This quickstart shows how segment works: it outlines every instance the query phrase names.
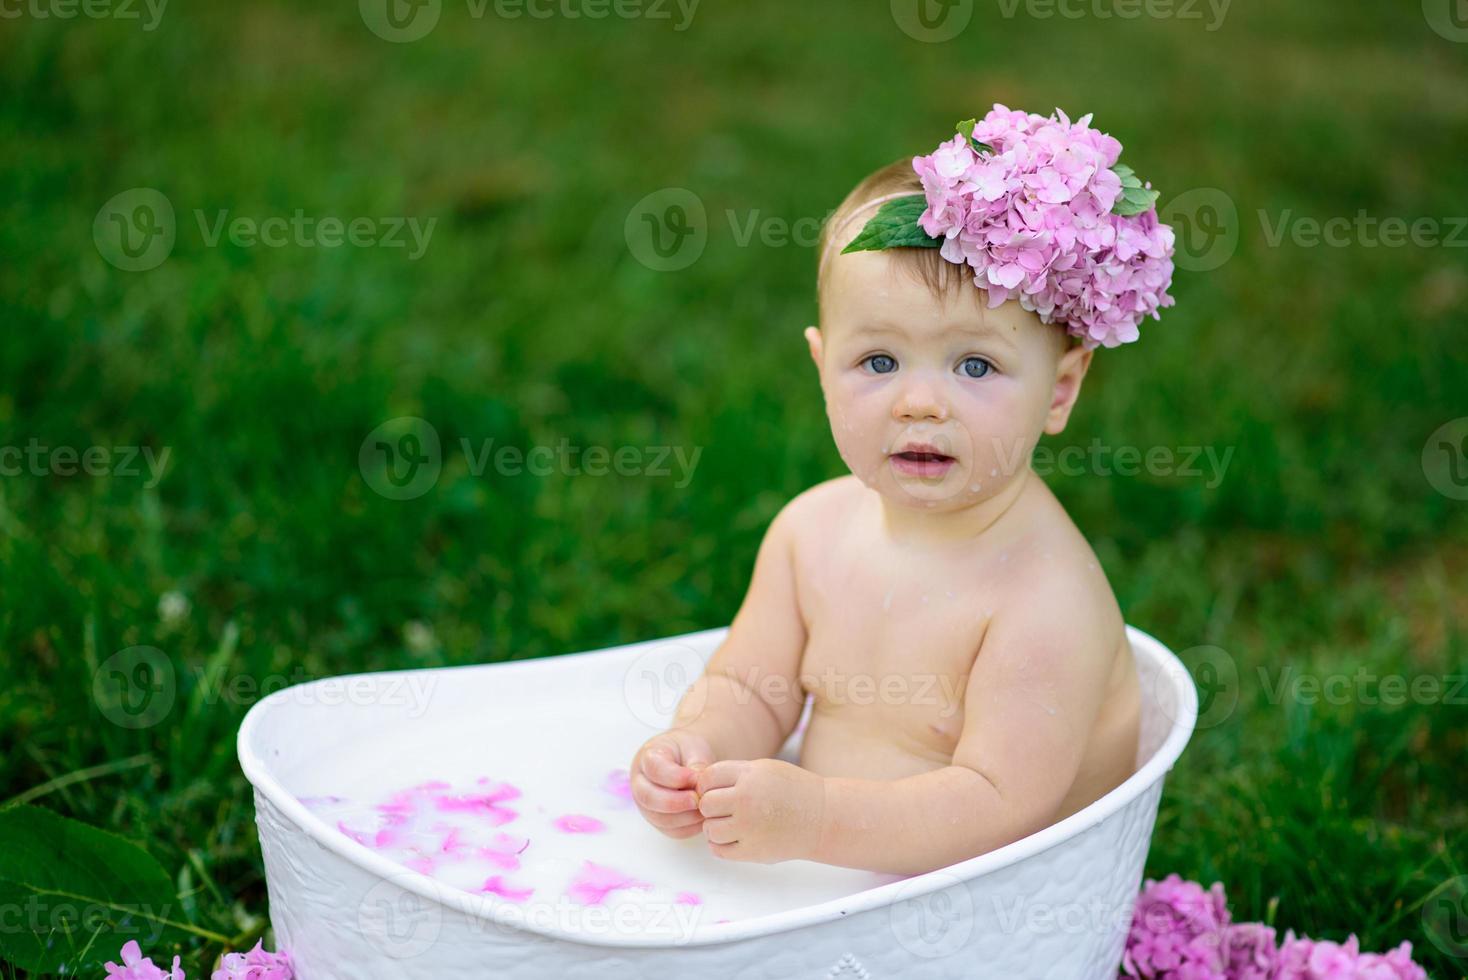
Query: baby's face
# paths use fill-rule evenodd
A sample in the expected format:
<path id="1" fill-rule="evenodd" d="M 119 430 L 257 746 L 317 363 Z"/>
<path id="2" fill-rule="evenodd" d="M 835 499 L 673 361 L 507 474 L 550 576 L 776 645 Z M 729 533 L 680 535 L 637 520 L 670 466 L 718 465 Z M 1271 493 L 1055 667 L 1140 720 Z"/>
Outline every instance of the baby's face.
<path id="1" fill-rule="evenodd" d="M 883 251 L 862 251 L 834 257 L 823 295 L 821 328 L 805 331 L 820 376 L 834 439 L 846 464 L 863 483 L 897 503 L 936 510 L 957 510 L 993 496 L 1028 469 L 1031 452 L 1043 431 L 1061 431 L 1091 355 L 1079 347 L 1068 350 L 1061 327 L 1045 324 L 1013 300 L 988 310 L 984 291 L 970 286 L 959 296 L 941 299 Z M 913 448 L 925 444 L 942 456 L 913 455 Z"/>

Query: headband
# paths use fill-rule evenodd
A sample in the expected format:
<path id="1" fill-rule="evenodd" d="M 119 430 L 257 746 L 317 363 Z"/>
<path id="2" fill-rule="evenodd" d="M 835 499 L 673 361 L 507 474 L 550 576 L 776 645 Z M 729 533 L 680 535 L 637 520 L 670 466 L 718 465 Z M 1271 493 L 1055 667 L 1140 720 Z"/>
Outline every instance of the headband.
<path id="1" fill-rule="evenodd" d="M 1089 126 L 1090 113 L 1073 123 L 1059 108 L 1049 118 L 996 105 L 983 120 L 958 123 L 958 134 L 927 155 L 912 158 L 924 192 L 883 195 L 853 211 L 851 217 L 876 204 L 881 208 L 841 253 L 899 247 L 937 247 L 944 259 L 973 269 L 974 284 L 986 292 L 990 309 L 1012 297 L 1046 323 L 1061 323 L 1088 348 L 1113 347 L 1138 339 L 1140 321 L 1175 303 L 1167 291 L 1173 274 L 1174 233 L 1159 221 L 1155 205 L 1159 194 L 1118 161 L 1122 147 L 1116 139 Z"/>

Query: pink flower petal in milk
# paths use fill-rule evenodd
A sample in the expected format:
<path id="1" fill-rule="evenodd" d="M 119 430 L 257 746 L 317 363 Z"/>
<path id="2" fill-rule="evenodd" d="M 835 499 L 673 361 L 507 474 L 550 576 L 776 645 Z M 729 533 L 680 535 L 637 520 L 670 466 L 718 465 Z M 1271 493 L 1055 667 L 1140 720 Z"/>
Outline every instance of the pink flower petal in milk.
<path id="1" fill-rule="evenodd" d="M 498 895 L 507 899 L 521 903 L 533 893 L 533 888 L 516 889 L 506 884 L 500 876 L 496 875 L 487 879 L 479 891 Z"/>
<path id="2" fill-rule="evenodd" d="M 434 871 L 434 863 L 431 857 L 424 856 L 415 856 L 406 859 L 402 862 L 404 866 L 410 869 L 426 875 L 432 875 Z"/>
<path id="3" fill-rule="evenodd" d="M 698 905 L 702 905 L 702 899 L 695 893 L 684 891 L 677 894 L 674 900 L 674 904 Z"/>
<path id="4" fill-rule="evenodd" d="M 517 870 L 520 866 L 519 856 L 529 845 L 530 839 L 504 833 L 498 833 L 490 845 L 478 849 L 478 855 L 505 870 Z"/>
<path id="5" fill-rule="evenodd" d="M 568 888 L 567 895 L 582 904 L 601 904 L 610 891 L 632 888 L 644 889 L 652 887 L 650 883 L 638 881 L 612 868 L 589 861 L 583 861 L 583 868 L 577 875 Z"/>
<path id="6" fill-rule="evenodd" d="M 434 806 L 441 812 L 467 812 L 486 820 L 493 826 L 498 826 L 516 819 L 518 812 L 498 805 L 504 801 L 517 798 L 521 795 L 520 790 L 509 783 L 492 784 L 489 792 L 458 795 L 446 794 L 437 794 L 431 797 Z"/>
<path id="7" fill-rule="evenodd" d="M 344 821 L 337 821 L 337 828 L 344 834 L 358 843 L 365 845 L 367 844 L 367 838 L 365 833 L 351 829 L 345 825 Z"/>
<path id="8" fill-rule="evenodd" d="M 605 824 L 596 818 L 579 814 L 567 814 L 558 818 L 553 822 L 556 827 L 566 833 L 596 833 L 605 830 Z"/>
<path id="9" fill-rule="evenodd" d="M 630 773 L 625 769 L 618 768 L 611 771 L 604 782 L 603 789 L 620 800 L 629 803 L 633 803 L 630 782 Z"/>

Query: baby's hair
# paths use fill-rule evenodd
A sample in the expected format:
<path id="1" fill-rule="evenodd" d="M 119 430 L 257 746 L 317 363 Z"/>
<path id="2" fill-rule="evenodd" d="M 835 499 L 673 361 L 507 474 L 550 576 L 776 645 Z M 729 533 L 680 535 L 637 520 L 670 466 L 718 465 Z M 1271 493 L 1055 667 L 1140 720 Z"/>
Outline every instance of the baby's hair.
<path id="1" fill-rule="evenodd" d="M 823 226 L 817 248 L 818 273 L 816 287 L 818 309 L 834 255 L 827 257 L 828 250 L 837 251 L 831 237 L 838 234 L 849 239 L 877 213 L 878 207 L 866 208 L 859 214 L 854 214 L 865 205 L 885 196 L 903 193 L 923 194 L 922 180 L 914 170 L 911 157 L 903 157 L 869 174 L 854 187 Z M 944 259 L 937 248 L 921 247 L 898 247 L 884 250 L 898 266 L 927 288 L 936 298 L 945 301 L 961 294 L 963 289 L 975 289 L 972 269 Z M 1055 325 L 1067 338 L 1066 349 L 1080 343 L 1082 339 L 1069 334 L 1061 323 Z"/>

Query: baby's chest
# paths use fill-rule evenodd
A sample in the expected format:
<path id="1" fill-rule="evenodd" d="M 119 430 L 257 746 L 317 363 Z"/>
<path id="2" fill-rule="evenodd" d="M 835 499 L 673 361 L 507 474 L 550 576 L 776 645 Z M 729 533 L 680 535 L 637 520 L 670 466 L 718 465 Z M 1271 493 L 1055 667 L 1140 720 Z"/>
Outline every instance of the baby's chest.
<path id="1" fill-rule="evenodd" d="M 802 688 L 815 699 L 813 710 L 829 718 L 839 717 L 950 753 L 962 728 L 964 691 L 990 611 L 973 590 L 955 583 L 930 589 L 915 583 L 894 584 L 868 589 L 848 581 L 839 594 L 828 590 L 806 590 L 807 637 L 800 674 Z"/>

